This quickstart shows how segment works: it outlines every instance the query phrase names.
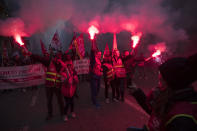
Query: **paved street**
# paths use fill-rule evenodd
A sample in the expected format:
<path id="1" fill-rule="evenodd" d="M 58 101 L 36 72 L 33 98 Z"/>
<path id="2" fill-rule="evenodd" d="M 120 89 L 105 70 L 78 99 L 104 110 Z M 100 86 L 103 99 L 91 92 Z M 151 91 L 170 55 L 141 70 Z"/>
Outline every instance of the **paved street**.
<path id="1" fill-rule="evenodd" d="M 46 107 L 46 100 L 44 86 L 41 86 L 38 90 L 34 90 L 28 89 L 25 93 L 19 90 L 15 90 L 11 92 L 5 93 L 1 93 L 0 98 L 0 106 L 1 104 L 0 113 L 0 127 L 1 131 L 66 131 L 79 131 L 77 130 L 86 131 L 125 131 L 127 127 L 132 126 L 141 127 L 147 122 L 148 116 L 137 104 L 133 97 L 128 95 L 128 91 L 126 91 L 126 97 L 125 102 L 111 102 L 107 105 L 104 101 L 104 84 L 102 81 L 100 93 L 98 98 L 101 104 L 101 109 L 97 109 L 91 104 L 90 95 L 90 89 L 88 81 L 84 81 L 79 83 L 79 98 L 75 100 L 75 110 L 77 117 L 76 119 L 70 119 L 67 123 L 63 122 L 62 118 L 60 116 L 59 111 L 57 107 L 57 100 L 55 95 L 53 100 L 54 104 L 54 115 L 53 119 L 47 122 L 45 120 L 47 110 Z M 154 74 L 150 74 L 153 76 L 146 80 L 138 79 L 134 80 L 136 84 L 146 92 L 150 90 L 150 87 L 156 84 Z M 111 91 L 109 95 L 111 96 Z"/>

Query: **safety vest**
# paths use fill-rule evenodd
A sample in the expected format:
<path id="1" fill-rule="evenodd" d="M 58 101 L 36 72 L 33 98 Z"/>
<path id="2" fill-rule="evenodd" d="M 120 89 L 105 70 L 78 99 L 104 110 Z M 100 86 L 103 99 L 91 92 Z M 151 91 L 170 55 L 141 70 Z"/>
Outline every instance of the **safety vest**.
<path id="1" fill-rule="evenodd" d="M 108 68 L 108 70 L 106 74 L 106 77 L 108 81 L 110 81 L 114 79 L 114 73 L 115 73 L 113 68 L 112 65 L 112 64 L 107 63 L 103 64 Z"/>
<path id="2" fill-rule="evenodd" d="M 47 70 L 46 75 L 46 86 L 51 87 L 58 87 L 59 88 L 61 84 L 61 76 L 58 72 L 57 74 L 56 68 L 53 62 L 51 60 L 51 62 Z"/>
<path id="3" fill-rule="evenodd" d="M 74 93 L 75 93 L 77 86 L 76 87 L 76 82 L 75 78 L 77 78 L 77 74 L 74 74 L 74 69 L 70 69 L 72 68 L 68 69 L 66 66 L 62 71 L 62 86 L 61 91 L 63 95 L 63 96 L 68 97 L 73 97 Z"/>
<path id="4" fill-rule="evenodd" d="M 114 57 L 112 61 L 113 63 L 113 68 L 115 73 L 114 73 L 117 78 L 122 78 L 126 77 L 126 72 L 123 64 L 121 59 L 119 57 L 116 61 Z"/>
<path id="5" fill-rule="evenodd" d="M 169 113 L 167 113 L 165 119 L 163 120 L 160 119 L 154 115 L 151 115 L 151 116 L 148 123 L 148 130 L 151 131 L 166 131 L 166 127 L 174 120 L 177 118 L 182 117 L 190 118 L 196 125 L 197 127 L 197 102 L 177 102 L 171 109 Z"/>
<path id="6" fill-rule="evenodd" d="M 165 123 L 164 128 L 169 124 L 175 119 L 180 117 L 184 117 L 192 119 L 193 121 L 196 125 L 197 127 L 197 101 L 195 102 L 179 102 L 174 105 L 171 110 L 168 114 L 167 117 L 164 122 Z"/>

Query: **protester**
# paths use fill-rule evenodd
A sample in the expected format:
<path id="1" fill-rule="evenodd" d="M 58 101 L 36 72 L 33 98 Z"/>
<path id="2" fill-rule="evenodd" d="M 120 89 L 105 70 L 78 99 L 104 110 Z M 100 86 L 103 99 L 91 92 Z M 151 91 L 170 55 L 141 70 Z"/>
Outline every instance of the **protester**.
<path id="1" fill-rule="evenodd" d="M 12 66 L 22 66 L 23 64 L 23 62 L 20 55 L 18 51 L 15 51 L 12 56 Z"/>
<path id="2" fill-rule="evenodd" d="M 134 57 L 135 56 L 130 55 L 128 50 L 125 50 L 124 53 L 122 60 L 123 61 L 126 72 L 126 87 L 128 88 L 132 86 L 133 86 L 133 80 L 132 82 L 133 79 L 135 68 L 136 63 Z"/>
<path id="3" fill-rule="evenodd" d="M 143 129 L 138 129 L 130 127 L 126 130 L 131 131 L 146 131 L 148 127 L 149 131 L 197 131 L 197 122 L 196 124 L 197 116 L 197 92 L 193 89 L 192 83 L 197 80 L 197 54 L 196 54 L 188 58 L 181 58 L 183 57 L 176 58 L 172 58 L 166 61 L 166 62 L 159 66 L 160 75 L 159 76 L 160 81 L 158 86 L 160 87 L 154 88 L 146 97 L 142 90 L 138 88 L 134 88 L 130 90 L 131 93 L 142 107 L 150 116 L 147 126 Z"/>
<path id="4" fill-rule="evenodd" d="M 74 119 L 76 116 L 76 114 L 74 112 L 74 98 L 77 86 L 78 80 L 77 73 L 74 69 L 71 59 L 70 60 L 68 56 L 66 60 L 66 61 L 63 62 L 60 58 L 59 61 L 62 64 L 62 68 L 60 72 L 61 72 L 62 78 L 61 77 L 62 82 L 61 91 L 64 97 L 65 102 L 64 113 L 65 115 L 63 119 L 65 122 L 68 121 L 68 111 L 70 107 L 71 115 Z"/>
<path id="5" fill-rule="evenodd" d="M 105 85 L 105 102 L 108 103 L 110 102 L 109 97 L 109 92 L 108 94 L 109 90 L 110 85 L 112 88 L 112 99 L 116 98 L 115 97 L 115 90 L 114 86 L 111 86 L 111 81 L 113 78 L 112 79 L 113 75 L 112 60 L 111 54 L 112 56 L 112 54 L 109 50 L 105 52 L 102 64 L 103 72 L 104 81 Z"/>
<path id="6" fill-rule="evenodd" d="M 139 53 L 141 54 L 136 58 L 135 59 L 135 60 L 137 64 L 135 64 L 139 67 L 138 71 L 139 75 L 139 79 L 147 79 L 145 72 L 145 58 L 143 53 Z"/>
<path id="7" fill-rule="evenodd" d="M 100 85 L 100 81 L 102 73 L 101 62 L 101 52 L 99 51 L 91 50 L 91 55 L 92 53 L 90 60 L 90 81 L 91 93 L 91 97 L 93 105 L 97 106 L 96 107 L 96 108 L 100 108 L 100 105 L 97 99 L 98 93 L 99 95 Z"/>
<path id="8" fill-rule="evenodd" d="M 46 54 L 45 57 L 42 57 L 38 55 L 31 55 L 31 59 L 32 59 L 36 61 L 41 62 L 46 68 L 47 66 L 46 78 L 45 87 L 46 91 L 47 103 L 48 113 L 46 119 L 46 120 L 50 120 L 53 116 L 53 111 L 52 100 L 54 93 L 57 96 L 60 113 L 60 114 L 62 118 L 64 114 L 63 107 L 64 109 L 63 102 L 63 98 L 61 92 L 61 74 L 60 76 L 61 64 L 56 60 L 61 59 L 61 52 L 59 52 L 55 53 L 55 51 L 51 52 L 50 56 Z"/>
<path id="9" fill-rule="evenodd" d="M 120 101 L 124 102 L 124 95 L 125 85 L 126 85 L 125 83 L 126 73 L 122 60 L 120 56 L 120 54 L 118 50 L 114 50 L 113 53 L 112 60 L 114 72 L 114 79 L 112 81 L 112 87 L 113 85 L 116 91 L 116 98 L 113 99 L 113 101 L 122 100 Z M 121 96 L 121 100 L 120 98 Z"/>

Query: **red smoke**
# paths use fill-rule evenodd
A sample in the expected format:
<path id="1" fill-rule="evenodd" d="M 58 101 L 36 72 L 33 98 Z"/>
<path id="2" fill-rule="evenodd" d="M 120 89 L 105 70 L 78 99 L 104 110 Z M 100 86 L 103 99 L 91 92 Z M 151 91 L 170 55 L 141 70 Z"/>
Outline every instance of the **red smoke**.
<path id="1" fill-rule="evenodd" d="M 68 31 L 71 27 L 75 32 L 87 32 L 87 30 L 91 21 L 97 21 L 100 33 L 108 33 L 106 32 L 114 33 L 114 32 L 118 33 L 125 30 L 133 33 L 134 32 L 139 31 L 143 32 L 143 35 L 150 34 L 156 35 L 163 41 L 168 42 L 172 42 L 185 39 L 186 37 L 184 30 L 178 29 L 173 27 L 174 24 L 171 19 L 172 14 L 167 14 L 168 10 L 162 5 L 163 0 L 150 0 L 148 3 L 146 0 L 128 1 L 127 5 L 122 4 L 122 1 L 100 0 L 83 0 L 83 3 L 79 0 L 57 0 L 53 1 L 47 0 L 20 0 L 18 2 L 20 7 L 18 11 L 14 12 L 16 17 L 20 19 L 20 24 L 9 24 L 8 20 L 0 22 L 0 35 L 9 36 L 15 36 L 15 34 L 20 34 L 20 36 L 24 36 L 27 34 L 32 35 L 38 32 L 45 32 L 47 36 L 46 39 L 50 39 L 49 38 L 51 34 L 47 32 L 51 28 L 57 27 L 57 23 L 61 20 L 62 21 L 69 21 L 72 26 L 68 26 Z M 14 25 L 17 25 L 16 31 L 12 32 L 14 29 L 15 31 Z M 74 24 L 74 29 L 72 28 Z M 64 27 L 61 28 L 64 29 Z"/>

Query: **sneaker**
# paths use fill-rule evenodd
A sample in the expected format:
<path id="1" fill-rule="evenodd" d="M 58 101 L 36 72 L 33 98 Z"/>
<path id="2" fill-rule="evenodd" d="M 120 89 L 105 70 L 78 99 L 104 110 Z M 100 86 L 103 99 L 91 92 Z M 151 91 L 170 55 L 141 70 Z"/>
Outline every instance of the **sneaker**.
<path id="1" fill-rule="evenodd" d="M 63 118 L 63 121 L 66 122 L 68 121 L 68 116 L 66 114 Z"/>
<path id="2" fill-rule="evenodd" d="M 109 98 L 106 98 L 105 101 L 108 105 L 110 103 Z"/>
<path id="3" fill-rule="evenodd" d="M 73 112 L 72 111 L 71 116 L 72 118 L 76 118 L 76 114 Z"/>
<path id="4" fill-rule="evenodd" d="M 119 101 L 115 98 L 113 98 L 113 102 L 117 102 Z"/>

